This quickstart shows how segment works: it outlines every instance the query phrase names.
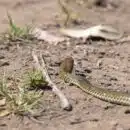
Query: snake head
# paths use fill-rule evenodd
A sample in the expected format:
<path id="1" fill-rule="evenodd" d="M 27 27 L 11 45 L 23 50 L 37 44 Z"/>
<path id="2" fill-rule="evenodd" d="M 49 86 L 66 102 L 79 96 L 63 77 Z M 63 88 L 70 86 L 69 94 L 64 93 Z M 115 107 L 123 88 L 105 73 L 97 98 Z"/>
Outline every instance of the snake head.
<path id="1" fill-rule="evenodd" d="M 73 69 L 74 61 L 72 57 L 68 57 L 64 59 L 61 63 L 60 68 L 60 72 L 71 73 L 72 73 Z"/>
<path id="2" fill-rule="evenodd" d="M 68 57 L 66 58 L 62 61 L 60 66 L 60 70 L 67 73 L 72 73 L 73 69 L 74 61 L 72 57 Z"/>
<path id="3" fill-rule="evenodd" d="M 74 61 L 72 57 L 68 57 L 66 58 L 61 62 L 60 67 L 59 77 L 62 79 L 64 79 L 64 82 L 66 78 L 65 78 L 67 75 L 72 73 L 73 71 Z"/>

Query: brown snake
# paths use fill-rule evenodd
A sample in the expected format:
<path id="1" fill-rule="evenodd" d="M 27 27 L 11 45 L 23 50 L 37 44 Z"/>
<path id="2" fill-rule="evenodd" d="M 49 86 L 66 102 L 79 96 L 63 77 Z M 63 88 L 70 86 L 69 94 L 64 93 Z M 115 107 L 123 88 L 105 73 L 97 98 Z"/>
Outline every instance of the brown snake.
<path id="1" fill-rule="evenodd" d="M 93 86 L 85 77 L 77 75 L 73 73 L 72 74 L 74 63 L 74 61 L 72 57 L 67 57 L 69 58 L 64 59 L 60 66 L 60 75 L 61 79 L 62 79 L 66 82 L 72 83 L 73 84 L 77 86 L 84 91 L 89 94 L 93 96 L 102 100 L 116 104 L 124 105 L 128 105 L 129 107 L 130 103 L 130 94 L 121 92 L 113 91 L 114 90 L 109 90 L 102 88 Z"/>

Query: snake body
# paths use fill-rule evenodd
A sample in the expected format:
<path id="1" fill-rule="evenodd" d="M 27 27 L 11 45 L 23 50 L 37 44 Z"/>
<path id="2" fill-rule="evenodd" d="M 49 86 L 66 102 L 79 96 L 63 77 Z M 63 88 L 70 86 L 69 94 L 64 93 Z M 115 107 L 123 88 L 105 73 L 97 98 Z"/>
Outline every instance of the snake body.
<path id="1" fill-rule="evenodd" d="M 77 75 L 73 73 L 73 69 L 74 61 L 72 57 L 67 57 L 69 58 L 64 59 L 60 66 L 60 75 L 61 79 L 62 79 L 66 82 L 72 83 L 73 84 L 77 86 L 85 92 L 95 97 L 108 102 L 121 105 L 125 105 L 130 106 L 130 94 L 121 92 L 113 91 L 114 90 L 109 90 L 102 88 L 93 86 L 85 77 Z"/>

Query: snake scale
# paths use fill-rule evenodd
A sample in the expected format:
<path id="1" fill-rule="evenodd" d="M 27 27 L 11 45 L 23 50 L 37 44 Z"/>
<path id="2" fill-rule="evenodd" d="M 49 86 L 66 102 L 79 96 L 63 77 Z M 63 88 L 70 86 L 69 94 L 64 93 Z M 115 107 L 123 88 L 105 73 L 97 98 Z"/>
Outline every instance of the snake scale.
<path id="1" fill-rule="evenodd" d="M 129 106 L 130 104 L 130 94 L 121 92 L 119 92 L 111 90 L 106 90 L 108 89 L 93 86 L 85 77 L 77 75 L 74 72 L 73 74 L 74 61 L 72 57 L 68 57 L 64 59 L 61 63 L 60 68 L 60 72 L 59 74 L 61 79 L 65 81 L 66 82 L 72 83 L 73 84 L 77 86 L 82 90 L 87 93 L 95 97 L 108 102 L 116 104 Z"/>

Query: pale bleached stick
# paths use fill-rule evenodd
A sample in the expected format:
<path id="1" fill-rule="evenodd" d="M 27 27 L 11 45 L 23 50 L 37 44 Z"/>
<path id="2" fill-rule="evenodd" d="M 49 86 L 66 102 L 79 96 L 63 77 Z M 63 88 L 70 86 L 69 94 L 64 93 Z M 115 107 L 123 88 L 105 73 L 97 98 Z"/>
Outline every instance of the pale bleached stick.
<path id="1" fill-rule="evenodd" d="M 110 26 L 106 25 L 96 25 L 98 26 L 94 26 L 86 29 L 77 29 L 79 30 L 71 29 L 61 28 L 59 31 L 63 34 L 70 37 L 77 38 L 83 38 L 87 39 L 92 37 L 96 37 L 103 38 L 107 40 L 115 40 L 113 41 L 118 40 L 121 38 L 122 38 L 124 33 L 119 31 L 119 30 L 116 29 Z"/>
<path id="2" fill-rule="evenodd" d="M 38 59 L 38 56 L 33 52 L 32 51 L 32 55 L 35 62 L 36 67 L 41 71 L 43 76 L 46 80 L 47 81 L 49 86 L 51 87 L 53 92 L 59 97 L 61 103 L 61 107 L 65 110 L 72 110 L 72 106 L 69 102 L 67 98 L 65 96 L 58 88 L 56 85 L 56 84 L 53 83 L 48 73 L 44 58 L 42 57 L 44 56 L 40 55 L 41 65 Z"/>

